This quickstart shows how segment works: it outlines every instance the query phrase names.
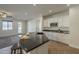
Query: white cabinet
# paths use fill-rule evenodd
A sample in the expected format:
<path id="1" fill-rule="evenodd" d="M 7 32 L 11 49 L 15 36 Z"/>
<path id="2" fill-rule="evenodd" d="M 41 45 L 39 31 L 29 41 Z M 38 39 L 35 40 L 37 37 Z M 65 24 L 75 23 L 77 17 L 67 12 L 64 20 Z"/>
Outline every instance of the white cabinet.
<path id="1" fill-rule="evenodd" d="M 45 34 L 48 38 L 48 39 L 58 41 L 65 43 L 68 43 L 69 35 L 69 34 L 60 33 L 52 32 L 44 32 Z"/>
<path id="2" fill-rule="evenodd" d="M 59 41 L 63 42 L 64 40 L 64 38 L 65 34 L 59 33 L 58 34 L 58 41 Z"/>
<path id="3" fill-rule="evenodd" d="M 48 39 L 53 40 L 58 40 L 58 33 L 54 32 L 44 32 L 45 34 L 48 38 Z"/>
<path id="4" fill-rule="evenodd" d="M 53 17 L 49 18 L 49 23 L 51 23 L 58 22 L 57 17 Z"/>
<path id="5" fill-rule="evenodd" d="M 51 16 L 51 17 L 44 19 L 44 23 L 46 26 L 44 27 L 48 26 L 46 27 L 50 27 L 50 23 L 58 22 L 56 23 L 58 23 L 58 27 L 69 27 L 69 16 L 68 12 L 66 13 L 62 13 L 54 15 Z"/>
<path id="6" fill-rule="evenodd" d="M 43 27 L 50 27 L 50 23 L 53 23 L 58 22 L 57 17 L 52 17 L 50 18 L 44 19 L 43 23 Z"/>
<path id="7" fill-rule="evenodd" d="M 40 46 L 29 52 L 27 53 L 32 54 L 48 54 L 48 46 L 49 42 L 46 43 Z"/>
<path id="8" fill-rule="evenodd" d="M 45 19 L 43 22 L 43 27 L 50 27 L 50 24 L 48 19 Z"/>
<path id="9" fill-rule="evenodd" d="M 68 43 L 69 35 L 70 34 L 58 33 L 58 41 L 65 43 Z"/>
<path id="10" fill-rule="evenodd" d="M 47 38 L 51 40 L 52 38 L 53 40 L 53 33 L 49 32 L 44 32 Z"/>
<path id="11" fill-rule="evenodd" d="M 62 40 L 61 41 L 68 44 L 69 40 L 69 34 L 63 34 Z"/>
<path id="12" fill-rule="evenodd" d="M 70 16 L 67 15 L 63 16 L 63 27 L 69 27 L 69 17 Z"/>
<path id="13" fill-rule="evenodd" d="M 63 25 L 63 20 L 62 16 L 59 16 L 58 19 L 58 27 L 62 27 Z"/>
<path id="14" fill-rule="evenodd" d="M 58 19 L 58 27 L 69 27 L 69 16 L 67 15 L 62 15 L 64 16 L 59 16 Z"/>

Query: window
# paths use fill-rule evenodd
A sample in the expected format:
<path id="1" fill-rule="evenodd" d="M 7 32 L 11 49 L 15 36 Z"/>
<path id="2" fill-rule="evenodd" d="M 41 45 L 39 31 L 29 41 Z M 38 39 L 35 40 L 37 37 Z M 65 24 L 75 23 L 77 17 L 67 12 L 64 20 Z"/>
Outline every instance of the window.
<path id="1" fill-rule="evenodd" d="M 22 33 L 22 23 L 20 22 L 18 22 L 18 33 Z"/>
<path id="2" fill-rule="evenodd" d="M 8 22 L 8 29 L 11 30 L 12 30 L 12 22 Z"/>
<path id="3" fill-rule="evenodd" d="M 22 35 L 17 35 L 20 37 L 22 37 Z"/>
<path id="4" fill-rule="evenodd" d="M 12 30 L 12 22 L 7 21 L 3 21 L 2 24 L 2 30 Z"/>

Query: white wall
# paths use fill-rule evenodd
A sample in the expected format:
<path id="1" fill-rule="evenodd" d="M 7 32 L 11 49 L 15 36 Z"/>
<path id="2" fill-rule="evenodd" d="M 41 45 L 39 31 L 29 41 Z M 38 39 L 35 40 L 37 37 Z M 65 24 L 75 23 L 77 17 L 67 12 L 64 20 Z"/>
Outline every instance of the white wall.
<path id="1" fill-rule="evenodd" d="M 22 32 L 24 35 L 27 31 L 27 21 L 21 21 L 22 23 Z"/>
<path id="2" fill-rule="evenodd" d="M 18 30 L 18 25 L 17 22 L 19 21 L 13 21 L 13 30 L 7 30 L 9 31 L 3 30 L 2 29 L 2 21 L 0 21 L 0 37 L 5 36 L 14 35 L 18 34 L 17 28 Z M 25 23 L 26 22 L 22 21 L 23 27 L 22 32 L 25 33 Z"/>
<path id="3" fill-rule="evenodd" d="M 69 12 L 70 18 L 70 38 L 69 42 L 70 46 L 72 46 L 78 48 L 79 48 L 79 5 L 77 6 L 72 6 L 70 9 L 70 14 Z"/>
<path id="4" fill-rule="evenodd" d="M 42 16 L 40 16 L 31 20 L 27 21 L 27 32 L 41 32 L 42 30 Z"/>

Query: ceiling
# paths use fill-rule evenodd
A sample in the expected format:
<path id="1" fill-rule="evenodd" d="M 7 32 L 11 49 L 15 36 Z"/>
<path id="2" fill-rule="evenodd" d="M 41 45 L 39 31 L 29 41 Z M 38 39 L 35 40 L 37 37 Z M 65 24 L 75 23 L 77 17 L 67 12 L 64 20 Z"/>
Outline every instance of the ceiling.
<path id="1" fill-rule="evenodd" d="M 9 14 L 13 16 L 16 20 L 28 20 L 41 15 L 45 16 L 46 15 L 50 14 L 50 13 L 54 13 L 68 9 L 68 6 L 65 4 L 39 4 L 35 5 L 31 4 L 0 4 L 0 10 L 2 10 L 8 12 L 9 12 Z M 50 12 L 49 11 L 50 9 Z M 52 11 L 51 12 L 51 10 L 52 10 Z"/>

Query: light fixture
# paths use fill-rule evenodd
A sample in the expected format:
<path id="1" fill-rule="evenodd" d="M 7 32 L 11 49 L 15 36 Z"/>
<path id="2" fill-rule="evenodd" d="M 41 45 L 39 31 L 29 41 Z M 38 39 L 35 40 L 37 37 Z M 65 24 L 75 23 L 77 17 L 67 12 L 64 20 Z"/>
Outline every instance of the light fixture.
<path id="1" fill-rule="evenodd" d="M 49 10 L 49 13 L 53 12 L 51 11 L 53 10 Z"/>
<path id="2" fill-rule="evenodd" d="M 71 4 L 67 4 L 68 8 L 70 5 Z"/>
<path id="3" fill-rule="evenodd" d="M 7 21 L 14 22 L 12 20 L 13 18 L 12 13 L 6 11 L 0 10 L 0 22 L 1 20 L 3 21 Z"/>
<path id="4" fill-rule="evenodd" d="M 36 6 L 36 4 L 33 4 L 33 6 Z"/>
<path id="5" fill-rule="evenodd" d="M 3 12 L 0 11 L 0 18 L 6 18 L 7 17 L 7 13 Z"/>
<path id="6" fill-rule="evenodd" d="M 3 18 L 6 18 L 7 16 L 6 12 L 5 14 L 2 15 Z"/>

